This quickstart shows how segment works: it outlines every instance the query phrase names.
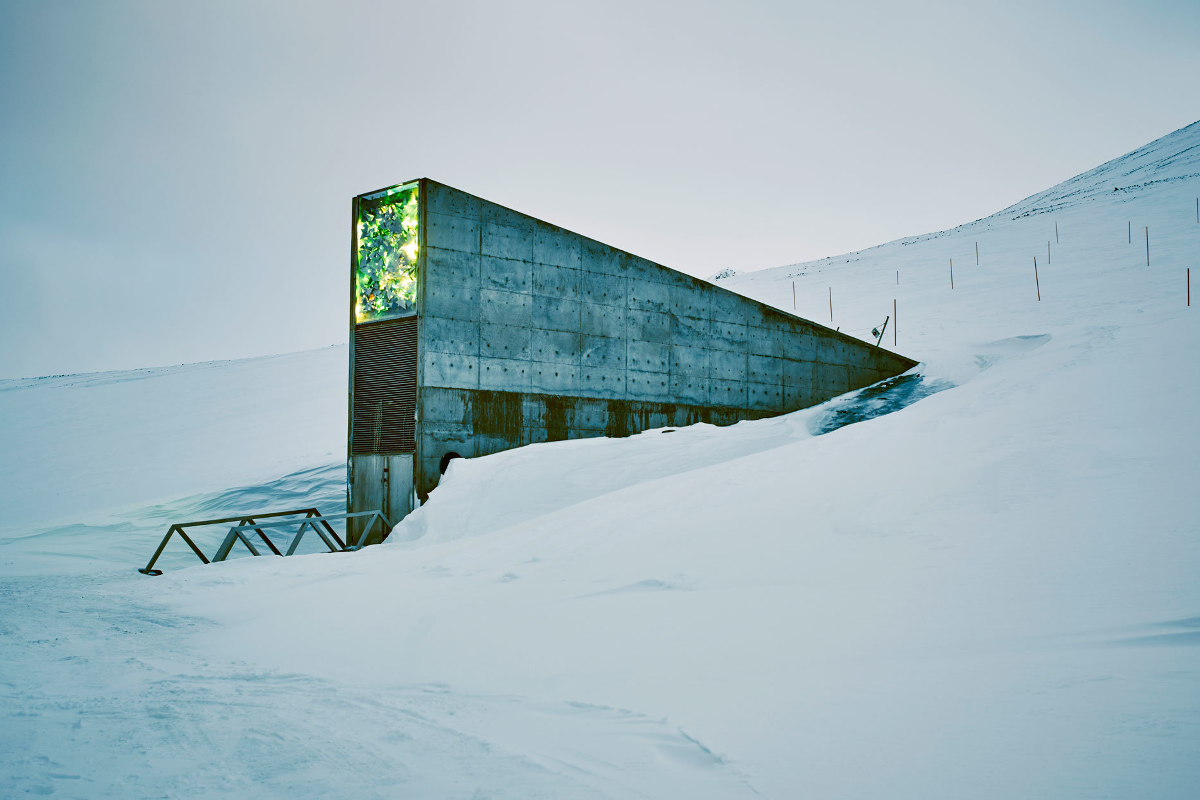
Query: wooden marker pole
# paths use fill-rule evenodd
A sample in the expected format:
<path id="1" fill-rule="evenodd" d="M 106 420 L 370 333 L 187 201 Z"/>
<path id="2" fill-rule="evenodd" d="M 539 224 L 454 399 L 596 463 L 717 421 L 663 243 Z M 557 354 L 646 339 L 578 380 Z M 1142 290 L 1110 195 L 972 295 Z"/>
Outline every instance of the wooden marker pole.
<path id="1" fill-rule="evenodd" d="M 893 323 L 894 345 L 895 348 L 897 344 L 897 334 L 898 318 L 896 308 L 896 301 L 894 298 L 893 304 L 894 308 L 893 313 Z M 1190 304 L 1190 268 L 1189 270 L 1189 306 Z"/>
<path id="2" fill-rule="evenodd" d="M 796 282 L 792 281 L 793 297 L 794 306 L 794 310 L 796 310 L 796 300 L 795 283 Z"/>
<path id="3" fill-rule="evenodd" d="M 975 245 L 976 257 L 977 265 L 979 265 L 979 257 L 978 244 L 976 241 Z"/>
<path id="4" fill-rule="evenodd" d="M 1127 225 L 1128 231 L 1129 243 L 1131 243 L 1131 222 L 1128 222 Z"/>
<path id="5" fill-rule="evenodd" d="M 1040 303 L 1040 283 L 1038 280 L 1038 274 L 1036 261 L 1036 257 L 1034 257 L 1035 277 L 1035 285 L 1037 289 L 1037 298 Z"/>
<path id="6" fill-rule="evenodd" d="M 1187 270 L 1187 306 L 1190 307 L 1190 267 Z"/>
<path id="7" fill-rule="evenodd" d="M 1197 223 L 1200 223 L 1200 196 L 1196 200 L 1196 211 Z"/>
<path id="8" fill-rule="evenodd" d="M 832 294 L 831 287 L 829 287 L 829 297 L 830 313 L 831 323 L 833 320 Z"/>
<path id="9" fill-rule="evenodd" d="M 954 285 L 953 274 L 953 270 L 952 257 L 950 260 L 950 277 L 951 287 L 953 291 Z"/>
<path id="10" fill-rule="evenodd" d="M 1047 245 L 1047 260 L 1048 266 L 1050 263 L 1050 243 L 1048 240 Z"/>
<path id="11" fill-rule="evenodd" d="M 1146 260 L 1147 266 L 1151 265 L 1150 264 L 1149 244 L 1148 237 L 1148 225 L 1145 229 L 1146 249 Z"/>
<path id="12" fill-rule="evenodd" d="M 896 283 L 898 286 L 899 282 L 899 273 L 897 269 L 896 274 Z"/>
<path id="13" fill-rule="evenodd" d="M 1058 231 L 1057 222 L 1055 222 L 1055 233 L 1056 237 L 1055 242 L 1056 244 L 1059 243 L 1059 236 Z"/>

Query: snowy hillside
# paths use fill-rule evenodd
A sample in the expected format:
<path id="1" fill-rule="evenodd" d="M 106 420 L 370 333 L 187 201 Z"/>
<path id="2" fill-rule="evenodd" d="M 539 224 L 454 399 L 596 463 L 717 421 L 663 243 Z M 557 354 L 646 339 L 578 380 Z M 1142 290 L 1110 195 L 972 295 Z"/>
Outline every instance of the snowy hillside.
<path id="1" fill-rule="evenodd" d="M 1186 798 L 1200 785 L 1200 567 L 1197 309 L 1186 306 L 1186 268 L 1200 266 L 1200 122 L 980 221 L 843 256 L 721 279 L 721 285 L 863 337 L 894 313 L 884 339 L 922 363 L 913 379 L 775 419 L 547 444 L 454 463 L 442 484 L 384 545 L 348 555 L 250 559 L 194 568 L 181 545 L 155 580 L 135 573 L 169 521 L 230 509 L 341 503 L 344 426 L 344 350 L 155 371 L 0 383 L 0 469 L 16 521 L 1 529 L 0 794 L 80 797 L 827 798 Z"/>
<path id="2" fill-rule="evenodd" d="M 0 482 L 5 492 L 5 516 L 0 522 L 0 537 L 36 525 L 78 521 L 81 515 L 219 489 L 245 482 L 275 479 L 298 466 L 324 465 L 344 458 L 346 346 L 288 355 L 140 370 L 0 381 L 0 413 L 4 458 L 0 460 Z"/>

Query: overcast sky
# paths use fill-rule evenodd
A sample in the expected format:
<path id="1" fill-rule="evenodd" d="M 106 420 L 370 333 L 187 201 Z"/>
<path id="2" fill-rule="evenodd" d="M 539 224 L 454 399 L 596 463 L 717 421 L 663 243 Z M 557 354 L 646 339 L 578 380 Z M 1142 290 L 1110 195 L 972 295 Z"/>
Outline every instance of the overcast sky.
<path id="1" fill-rule="evenodd" d="M 135 367 L 293 351 L 347 341 L 350 197 L 358 193 L 424 175 L 704 278 L 725 267 L 757 269 L 836 254 L 976 219 L 1200 118 L 1200 2 L 816 3 L 448 3 L 69 2 L 0 0 L 0 378 Z"/>

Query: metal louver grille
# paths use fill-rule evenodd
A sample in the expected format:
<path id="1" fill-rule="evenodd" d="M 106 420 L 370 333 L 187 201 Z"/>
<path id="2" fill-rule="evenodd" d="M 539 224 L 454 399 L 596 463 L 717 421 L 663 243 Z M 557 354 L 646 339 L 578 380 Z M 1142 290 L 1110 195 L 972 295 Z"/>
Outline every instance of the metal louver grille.
<path id="1" fill-rule="evenodd" d="M 352 455 L 410 452 L 415 451 L 415 415 L 417 372 L 417 320 L 414 315 L 396 320 L 360 326 L 355 329 L 353 375 L 353 419 L 351 449 Z"/>

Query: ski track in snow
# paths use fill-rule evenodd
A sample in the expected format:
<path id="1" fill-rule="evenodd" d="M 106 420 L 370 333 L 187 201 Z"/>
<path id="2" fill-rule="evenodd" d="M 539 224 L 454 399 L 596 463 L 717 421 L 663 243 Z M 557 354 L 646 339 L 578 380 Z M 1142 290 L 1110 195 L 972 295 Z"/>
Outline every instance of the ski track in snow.
<path id="1" fill-rule="evenodd" d="M 170 522 L 269 508 L 342 505 L 345 347 L 235 362 L 0 382 L 0 484 L 7 513 L 0 536 L 0 795 L 102 798 L 317 797 L 593 798 L 696 797 L 1190 797 L 1200 782 L 1200 545 L 1192 500 L 1198 491 L 1196 311 L 1184 307 L 1184 269 L 1199 265 L 1200 122 L 979 221 L 834 258 L 723 278 L 720 284 L 785 309 L 809 318 L 830 323 L 861 337 L 898 308 L 897 351 L 923 360 L 912 373 L 798 413 L 767 420 L 538 445 L 454 464 L 428 503 L 399 525 L 387 545 L 349 554 L 251 559 L 204 567 L 177 541 L 160 562 L 167 575 L 151 580 L 137 574 Z M 224 530 L 197 535 L 210 552 Z M 1150 228 L 1151 266 L 1146 267 L 1142 229 Z"/>

